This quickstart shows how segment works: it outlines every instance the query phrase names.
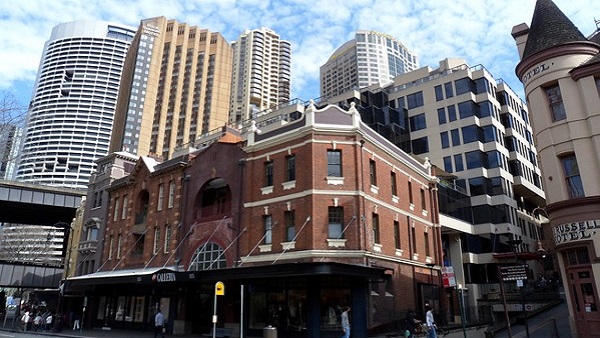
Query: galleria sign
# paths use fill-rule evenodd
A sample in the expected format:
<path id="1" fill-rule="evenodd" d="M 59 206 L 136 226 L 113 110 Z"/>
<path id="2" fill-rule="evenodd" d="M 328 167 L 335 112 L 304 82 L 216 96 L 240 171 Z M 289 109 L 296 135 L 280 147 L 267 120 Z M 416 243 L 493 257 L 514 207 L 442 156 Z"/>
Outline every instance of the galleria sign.
<path id="1" fill-rule="evenodd" d="M 161 283 L 164 282 L 175 282 L 176 280 L 176 274 L 171 272 L 172 273 L 159 273 L 152 275 L 152 281 Z"/>
<path id="2" fill-rule="evenodd" d="M 554 239 L 556 244 L 563 244 L 575 241 L 591 239 L 591 237 L 595 235 L 598 230 L 600 230 L 600 219 L 596 220 L 591 220 L 567 223 L 558 225 L 553 228 Z"/>

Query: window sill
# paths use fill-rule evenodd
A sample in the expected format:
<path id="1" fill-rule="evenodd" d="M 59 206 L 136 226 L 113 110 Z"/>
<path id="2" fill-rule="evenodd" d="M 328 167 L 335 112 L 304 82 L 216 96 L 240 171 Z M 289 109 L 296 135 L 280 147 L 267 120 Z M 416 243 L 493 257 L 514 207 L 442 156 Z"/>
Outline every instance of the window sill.
<path id="1" fill-rule="evenodd" d="M 410 203 L 409 208 L 412 212 L 413 211 L 415 210 L 415 205 L 412 203 Z"/>
<path id="2" fill-rule="evenodd" d="M 343 185 L 344 183 L 344 177 L 335 177 L 327 176 L 326 178 L 327 184 L 332 185 Z"/>
<path id="3" fill-rule="evenodd" d="M 394 195 L 392 195 L 392 202 L 396 204 L 400 203 L 399 202 L 399 197 Z"/>
<path id="4" fill-rule="evenodd" d="M 328 245 L 328 247 L 345 247 L 346 239 L 327 239 Z"/>
<path id="5" fill-rule="evenodd" d="M 295 241 L 292 241 L 288 242 L 283 242 L 281 243 L 283 251 L 284 250 L 290 250 L 295 249 Z"/>
<path id="6" fill-rule="evenodd" d="M 296 181 L 294 180 L 292 181 L 290 181 L 282 183 L 283 190 L 287 190 L 292 189 L 296 187 Z"/>
<path id="7" fill-rule="evenodd" d="M 373 246 L 373 251 L 376 252 L 381 253 L 382 251 L 382 245 L 377 243 L 376 242 Z"/>
<path id="8" fill-rule="evenodd" d="M 379 190 L 378 186 L 374 185 L 371 185 L 370 188 L 371 192 L 375 194 L 378 194 Z"/>
<path id="9" fill-rule="evenodd" d="M 262 252 L 271 252 L 272 250 L 272 244 L 266 244 L 264 245 L 259 245 L 259 251 Z"/>
<path id="10" fill-rule="evenodd" d="M 262 195 L 265 195 L 273 193 L 273 186 L 268 186 L 266 187 L 262 187 L 261 190 Z"/>
<path id="11" fill-rule="evenodd" d="M 426 210 L 422 210 L 422 215 L 426 217 L 427 215 L 428 217 L 428 211 Z"/>
<path id="12" fill-rule="evenodd" d="M 399 249 L 396 249 L 395 251 L 395 255 L 398 256 L 403 256 L 403 250 Z"/>

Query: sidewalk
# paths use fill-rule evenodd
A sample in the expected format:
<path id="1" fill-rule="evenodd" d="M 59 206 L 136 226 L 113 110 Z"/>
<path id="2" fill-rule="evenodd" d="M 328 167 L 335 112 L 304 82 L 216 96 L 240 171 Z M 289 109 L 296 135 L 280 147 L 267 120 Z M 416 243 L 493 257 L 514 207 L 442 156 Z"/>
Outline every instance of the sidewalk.
<path id="1" fill-rule="evenodd" d="M 529 333 L 529 338 L 546 337 L 556 337 L 555 333 L 561 338 L 566 338 L 571 337 L 570 327 L 568 317 L 569 315 L 567 302 L 565 301 L 556 306 L 528 319 Z M 526 329 L 523 323 L 511 326 L 512 338 L 522 338 L 527 337 Z M 508 331 L 505 329 L 498 332 L 494 335 L 494 338 L 508 338 Z"/>

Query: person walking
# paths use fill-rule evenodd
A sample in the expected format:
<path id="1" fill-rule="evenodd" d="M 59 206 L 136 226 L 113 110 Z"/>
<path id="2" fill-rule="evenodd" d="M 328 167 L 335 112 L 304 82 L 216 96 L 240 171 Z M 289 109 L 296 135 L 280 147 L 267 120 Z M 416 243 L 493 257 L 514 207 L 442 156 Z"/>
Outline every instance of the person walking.
<path id="1" fill-rule="evenodd" d="M 345 306 L 341 315 L 341 322 L 343 334 L 342 338 L 349 338 L 351 330 L 350 331 L 349 314 L 350 308 L 349 306 Z"/>
<path id="2" fill-rule="evenodd" d="M 405 320 L 406 325 L 405 326 L 405 332 L 404 336 L 407 338 L 413 338 L 415 337 L 417 325 L 421 322 L 415 318 L 415 312 L 411 310 L 410 309 L 407 313 Z"/>
<path id="3" fill-rule="evenodd" d="M 160 309 L 158 309 L 155 318 L 154 322 L 155 326 L 154 338 L 156 338 L 158 333 L 162 334 L 162 338 L 164 338 L 164 317 Z"/>
<path id="4" fill-rule="evenodd" d="M 428 331 L 427 334 L 427 338 L 437 338 L 436 327 L 435 323 L 432 309 L 429 303 L 425 303 L 426 315 L 426 323 Z"/>

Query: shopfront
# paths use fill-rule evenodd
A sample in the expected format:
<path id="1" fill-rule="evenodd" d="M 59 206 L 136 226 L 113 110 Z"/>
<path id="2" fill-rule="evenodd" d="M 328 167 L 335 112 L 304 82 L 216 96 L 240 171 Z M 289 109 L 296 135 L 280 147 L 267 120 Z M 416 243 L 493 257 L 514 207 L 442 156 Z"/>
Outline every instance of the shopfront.
<path id="1" fill-rule="evenodd" d="M 341 329 L 340 316 L 343 305 L 352 306 L 351 319 L 353 327 L 353 337 L 367 337 L 370 283 L 384 282 L 386 276 L 383 269 L 333 263 L 298 263 L 273 266 L 248 267 L 190 272 L 179 272 L 169 269 L 104 273 L 77 277 L 68 280 L 66 291 L 71 296 L 78 295 L 86 300 L 86 317 L 83 324 L 89 327 L 98 327 L 152 331 L 154 313 L 160 308 L 168 324 L 167 331 L 174 335 L 208 333 L 212 326 L 213 306 L 215 283 L 221 281 L 225 288 L 224 296 L 217 296 L 217 326 L 232 328 L 235 334 L 242 327 L 247 336 L 262 336 L 263 329 L 269 325 L 277 328 L 279 336 L 294 337 L 338 337 Z"/>

